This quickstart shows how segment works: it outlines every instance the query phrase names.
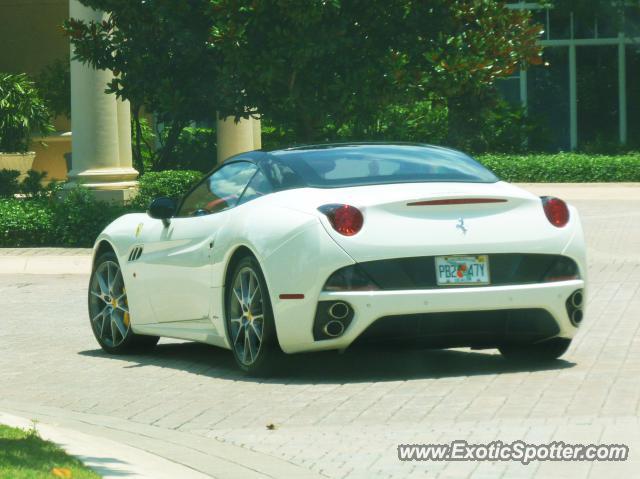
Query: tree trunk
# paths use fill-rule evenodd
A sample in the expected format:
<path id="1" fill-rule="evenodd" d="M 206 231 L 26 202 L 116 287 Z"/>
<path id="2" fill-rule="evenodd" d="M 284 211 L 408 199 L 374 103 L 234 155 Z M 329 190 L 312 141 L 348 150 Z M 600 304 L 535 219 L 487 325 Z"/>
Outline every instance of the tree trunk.
<path id="1" fill-rule="evenodd" d="M 154 170 L 159 171 L 170 169 L 171 163 L 171 157 L 174 152 L 181 134 L 187 123 L 179 120 L 174 120 L 171 126 L 165 142 L 160 152 L 154 165 Z"/>
<path id="2" fill-rule="evenodd" d="M 144 160 L 142 154 L 142 128 L 140 122 L 140 106 L 136 106 L 133 108 L 134 132 L 135 143 L 134 158 L 134 166 L 141 176 L 144 174 L 145 170 Z"/>

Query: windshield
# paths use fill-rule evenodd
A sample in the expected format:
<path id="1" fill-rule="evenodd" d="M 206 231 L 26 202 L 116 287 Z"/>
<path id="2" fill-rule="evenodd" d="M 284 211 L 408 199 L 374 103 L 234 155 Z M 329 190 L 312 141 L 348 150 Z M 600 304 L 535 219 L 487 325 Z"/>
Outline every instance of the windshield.
<path id="1" fill-rule="evenodd" d="M 289 166 L 311 187 L 337 187 L 394 183 L 423 182 L 448 182 L 495 183 L 498 179 L 494 174 L 466 155 L 456 151 L 434 147 L 407 145 L 350 145 L 344 146 L 320 147 L 277 151 L 272 153 Z"/>

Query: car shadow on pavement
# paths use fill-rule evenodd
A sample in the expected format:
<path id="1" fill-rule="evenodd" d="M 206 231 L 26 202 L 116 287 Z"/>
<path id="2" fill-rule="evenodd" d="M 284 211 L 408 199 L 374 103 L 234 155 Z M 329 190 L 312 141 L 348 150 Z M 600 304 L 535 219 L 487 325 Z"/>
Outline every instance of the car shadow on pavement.
<path id="1" fill-rule="evenodd" d="M 111 356 L 100 350 L 94 350 L 79 352 L 83 355 L 128 362 L 126 368 L 155 367 L 170 368 L 208 377 L 241 381 L 295 384 L 317 383 L 336 384 L 353 382 L 389 381 L 454 377 L 567 369 L 573 367 L 575 363 L 562 359 L 545 362 L 505 359 L 494 350 L 474 351 L 466 349 L 444 350 L 389 350 L 355 349 L 339 353 L 334 351 L 291 355 L 285 355 L 273 374 L 267 377 L 257 378 L 245 375 L 236 366 L 230 351 L 203 344 L 186 342 L 182 343 L 160 344 L 153 350 L 147 353 L 135 355 Z"/>

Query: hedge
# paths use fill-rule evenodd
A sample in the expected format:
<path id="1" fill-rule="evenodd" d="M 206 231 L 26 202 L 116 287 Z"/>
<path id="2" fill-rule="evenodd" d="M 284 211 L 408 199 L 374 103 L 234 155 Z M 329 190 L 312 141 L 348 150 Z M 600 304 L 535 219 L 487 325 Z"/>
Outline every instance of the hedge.
<path id="1" fill-rule="evenodd" d="M 591 155 L 575 153 L 560 153 L 555 155 L 543 154 L 515 155 L 501 154 L 480 155 L 476 159 L 494 172 L 499 178 L 509 182 L 595 183 L 602 182 L 640 182 L 640 153 L 636 153 L 618 156 L 596 155 Z"/>
<path id="2" fill-rule="evenodd" d="M 34 200 L 26 201 L 14 199 L 0 199 L 0 247 L 21 247 L 59 244 L 55 237 L 55 215 L 47 201 Z"/>
<path id="3" fill-rule="evenodd" d="M 27 198 L 0 198 L 0 247 L 49 246 L 91 246 L 102 229 L 117 217 L 128 212 L 144 211 L 151 200 L 158 196 L 180 197 L 197 181 L 204 175 L 196 171 L 166 171 L 158 173 L 147 173 L 140 179 L 139 196 L 130 204 L 125 207 L 97 202 L 88 191 L 78 188 L 67 193 L 62 201 L 54 200 L 56 189 L 35 193 Z M 615 156 L 563 153 L 554 155 L 516 155 L 496 154 L 479 156 L 478 160 L 493 171 L 503 180 L 511 182 L 640 182 L 640 153 Z"/>
<path id="4" fill-rule="evenodd" d="M 141 177 L 139 183 L 139 191 L 137 196 L 131 204 L 132 208 L 145 211 L 151 200 L 160 196 L 166 196 L 177 199 L 181 197 L 198 181 L 204 176 L 202 172 L 187 170 L 183 171 L 173 170 L 169 170 L 161 172 L 148 172 Z"/>
<path id="5" fill-rule="evenodd" d="M 76 188 L 66 193 L 61 201 L 53 198 L 59 189 L 53 190 L 49 198 L 42 194 L 29 198 L 0 198 L 0 247 L 57 246 L 90 247 L 101 231 L 112 221 L 123 214 L 145 210 L 152 198 L 160 196 L 180 197 L 197 181 L 202 177 L 202 173 L 190 171 L 168 171 L 160 173 L 147 173 L 140 180 L 140 193 L 132 203 L 124 206 L 96 201 L 90 192 L 82 188 Z"/>

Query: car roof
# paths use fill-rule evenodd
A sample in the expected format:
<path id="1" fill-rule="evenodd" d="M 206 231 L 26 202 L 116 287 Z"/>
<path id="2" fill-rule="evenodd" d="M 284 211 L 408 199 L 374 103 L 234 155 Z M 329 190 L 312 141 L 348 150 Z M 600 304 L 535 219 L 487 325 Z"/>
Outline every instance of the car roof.
<path id="1" fill-rule="evenodd" d="M 335 152 L 353 149 L 363 150 L 368 147 L 375 148 L 383 148 L 392 150 L 396 149 L 401 150 L 408 147 L 419 147 L 426 150 L 439 151 L 445 151 L 451 153 L 468 156 L 464 153 L 454 149 L 423 143 L 406 142 L 370 142 L 321 143 L 317 144 L 299 145 L 291 147 L 267 151 L 259 150 L 238 154 L 225 162 L 248 160 L 256 163 L 260 163 L 270 159 L 286 157 L 294 153 L 298 155 L 307 152 L 322 150 L 337 150 Z"/>

